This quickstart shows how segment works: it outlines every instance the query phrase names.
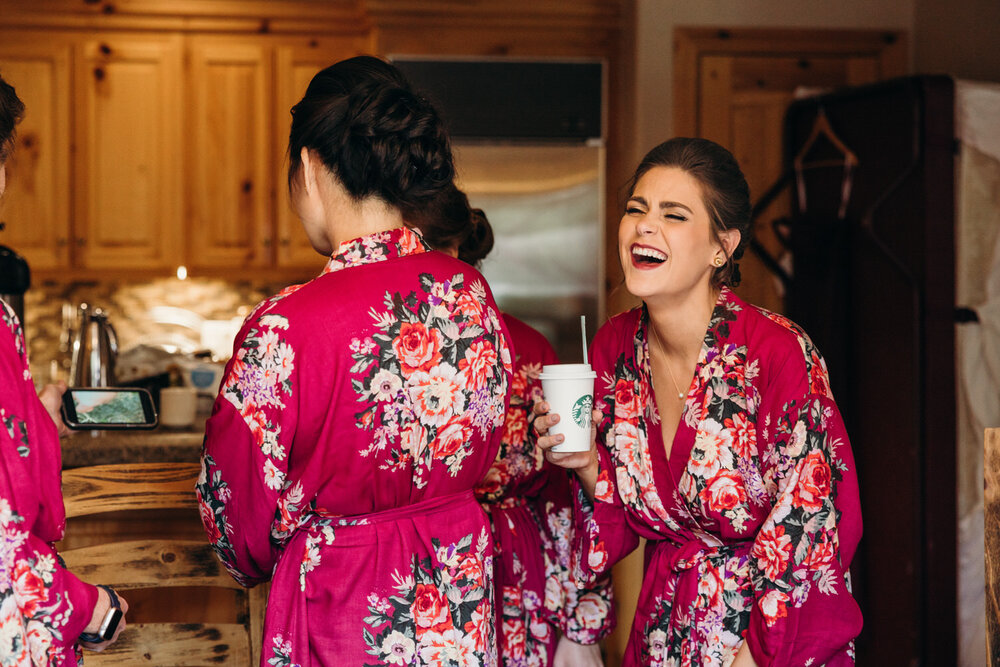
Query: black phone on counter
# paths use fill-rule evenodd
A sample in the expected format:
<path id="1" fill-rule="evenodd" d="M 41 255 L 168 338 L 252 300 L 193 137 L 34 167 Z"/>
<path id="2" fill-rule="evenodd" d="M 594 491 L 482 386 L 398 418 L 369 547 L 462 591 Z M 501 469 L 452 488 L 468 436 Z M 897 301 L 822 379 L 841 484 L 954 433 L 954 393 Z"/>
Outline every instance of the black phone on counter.
<path id="1" fill-rule="evenodd" d="M 70 429 L 78 430 L 101 429 L 151 429 L 157 426 L 157 415 L 150 392 L 145 389 L 126 387 L 70 387 L 63 393 L 61 411 L 63 420 Z"/>

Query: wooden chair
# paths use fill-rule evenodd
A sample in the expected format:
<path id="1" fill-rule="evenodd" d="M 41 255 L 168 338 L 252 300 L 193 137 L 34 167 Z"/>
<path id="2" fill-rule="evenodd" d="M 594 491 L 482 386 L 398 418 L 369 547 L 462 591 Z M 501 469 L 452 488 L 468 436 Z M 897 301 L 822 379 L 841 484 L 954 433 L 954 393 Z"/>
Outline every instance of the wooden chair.
<path id="1" fill-rule="evenodd" d="M 69 524 L 62 554 L 69 568 L 87 582 L 107 584 L 122 592 L 134 611 L 133 597 L 148 596 L 145 608 L 158 613 L 166 611 L 179 599 L 185 599 L 195 611 L 207 613 L 212 590 L 223 589 L 216 600 L 231 600 L 222 606 L 230 618 L 225 622 L 184 618 L 166 622 L 148 622 L 129 611 L 128 624 L 116 643 L 101 653 L 84 652 L 87 667 L 129 665 L 187 666 L 206 665 L 259 665 L 263 617 L 267 593 L 265 585 L 246 590 L 233 580 L 215 556 L 201 528 L 194 488 L 200 470 L 197 463 L 146 463 L 103 465 L 63 471 L 63 491 L 67 517 L 86 517 L 85 523 Z M 100 541 L 120 538 L 127 527 L 141 526 L 142 539 Z M 81 539 L 71 531 L 89 532 L 99 540 L 86 546 L 71 547 Z M 200 589 L 201 593 L 185 591 L 181 587 Z M 180 522 L 184 530 L 170 530 Z"/>

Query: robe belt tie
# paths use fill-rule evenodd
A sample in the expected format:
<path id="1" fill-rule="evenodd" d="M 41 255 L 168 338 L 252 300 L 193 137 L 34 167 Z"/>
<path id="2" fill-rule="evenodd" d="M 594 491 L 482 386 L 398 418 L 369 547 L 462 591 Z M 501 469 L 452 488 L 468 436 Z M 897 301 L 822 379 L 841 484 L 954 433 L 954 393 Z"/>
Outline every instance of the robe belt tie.
<path id="1" fill-rule="evenodd" d="M 425 516 L 431 513 L 458 508 L 464 504 L 479 506 L 471 489 L 460 492 L 426 499 L 409 505 L 366 514 L 350 515 L 343 515 L 330 512 L 321 508 L 317 508 L 309 512 L 310 516 L 303 523 L 311 523 L 316 519 L 333 519 L 333 524 L 339 526 L 375 524 L 383 522 L 404 520 L 419 515 Z"/>
<path id="2" fill-rule="evenodd" d="M 742 551 L 749 553 L 753 541 L 739 542 L 717 546 L 710 546 L 697 539 L 692 539 L 677 545 L 668 557 L 668 563 L 672 570 L 678 574 L 701 564 L 706 558 L 721 555 L 728 557 L 735 555 Z"/>

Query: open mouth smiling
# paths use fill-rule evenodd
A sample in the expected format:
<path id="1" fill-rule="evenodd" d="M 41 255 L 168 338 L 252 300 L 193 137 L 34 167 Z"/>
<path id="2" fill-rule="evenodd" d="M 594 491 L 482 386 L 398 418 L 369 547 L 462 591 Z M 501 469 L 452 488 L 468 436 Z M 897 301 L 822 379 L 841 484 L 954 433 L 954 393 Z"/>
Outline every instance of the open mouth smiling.
<path id="1" fill-rule="evenodd" d="M 633 245 L 631 249 L 633 261 L 636 265 L 650 266 L 656 266 L 664 263 L 667 259 L 667 255 L 661 251 L 647 246 Z"/>

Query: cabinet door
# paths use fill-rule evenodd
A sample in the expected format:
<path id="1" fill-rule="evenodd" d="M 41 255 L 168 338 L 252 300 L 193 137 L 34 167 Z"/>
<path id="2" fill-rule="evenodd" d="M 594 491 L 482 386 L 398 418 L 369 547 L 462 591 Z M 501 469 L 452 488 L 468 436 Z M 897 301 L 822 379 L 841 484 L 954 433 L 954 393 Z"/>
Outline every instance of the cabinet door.
<path id="1" fill-rule="evenodd" d="M 276 179 L 276 205 L 278 238 L 276 264 L 283 268 L 304 268 L 315 267 L 319 272 L 325 261 L 310 244 L 302 227 L 289 202 L 287 183 L 287 169 L 288 165 L 287 144 L 291 119 L 290 110 L 302 97 L 311 79 L 316 73 L 342 59 L 372 50 L 369 37 L 355 36 L 344 36 L 329 39 L 307 38 L 281 43 L 276 46 L 276 103 L 274 135 L 277 139 L 276 153 L 278 168 Z"/>
<path id="2" fill-rule="evenodd" d="M 272 142 L 269 135 L 271 74 L 269 48 L 259 40 L 255 41 L 201 36 L 190 38 L 188 53 L 191 75 L 189 90 L 193 93 L 188 110 L 190 134 L 187 144 L 188 199 L 191 209 L 188 215 L 188 263 L 193 268 L 231 268 L 264 266 L 270 264 L 272 233 L 271 197 L 272 185 Z"/>
<path id="3" fill-rule="evenodd" d="M 87 269 L 172 269 L 182 257 L 182 173 L 190 166 L 182 163 L 182 113 L 186 88 L 181 85 L 182 45 L 180 36 L 111 34 L 91 36 L 80 42 L 76 71 L 77 117 L 75 131 L 77 150 L 77 226 L 75 254 L 77 266 Z"/>
<path id="4" fill-rule="evenodd" d="M 33 270 L 61 269 L 67 267 L 69 260 L 68 243 L 70 228 L 70 117 L 69 112 L 71 45 L 60 40 L 21 33 L 0 33 L 0 71 L 7 82 L 13 86 L 26 108 L 25 116 L 18 127 L 15 148 L 7 163 L 7 190 L 0 204 L 0 219 L 7 224 L 0 236 L 0 241 L 24 256 Z"/>

